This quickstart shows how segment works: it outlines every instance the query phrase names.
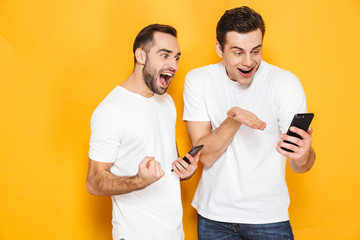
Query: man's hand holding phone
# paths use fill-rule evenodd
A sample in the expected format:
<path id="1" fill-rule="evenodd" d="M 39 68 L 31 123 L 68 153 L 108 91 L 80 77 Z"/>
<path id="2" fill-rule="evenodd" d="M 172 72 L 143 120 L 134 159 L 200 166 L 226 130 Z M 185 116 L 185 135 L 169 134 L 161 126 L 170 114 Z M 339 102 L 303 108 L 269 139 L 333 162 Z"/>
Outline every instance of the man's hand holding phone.
<path id="1" fill-rule="evenodd" d="M 291 159 L 290 164 L 293 169 L 303 169 L 296 172 L 303 172 L 304 168 L 308 163 L 309 157 L 312 150 L 311 144 L 312 142 L 312 134 L 313 130 L 309 127 L 311 122 L 314 115 L 311 112 L 306 114 L 296 114 L 291 124 L 287 133 L 280 136 L 280 140 L 277 145 L 276 148 L 279 153 Z"/>
<path id="2" fill-rule="evenodd" d="M 172 170 L 170 171 L 173 171 L 179 176 L 181 180 L 185 180 L 190 178 L 194 173 L 197 168 L 198 163 L 200 156 L 200 151 L 203 147 L 203 145 L 202 145 L 192 148 L 183 158 L 179 158 L 172 163 Z"/>
<path id="3" fill-rule="evenodd" d="M 279 141 L 277 146 L 276 148 L 278 152 L 282 154 L 300 164 L 307 159 L 311 148 L 312 138 L 311 133 L 312 135 L 313 130 L 309 127 L 308 131 L 307 132 L 299 128 L 295 127 L 290 127 L 290 130 L 295 133 L 299 135 L 302 139 L 292 136 L 286 134 L 282 134 L 280 137 L 281 141 Z M 287 151 L 290 150 L 292 151 Z"/>

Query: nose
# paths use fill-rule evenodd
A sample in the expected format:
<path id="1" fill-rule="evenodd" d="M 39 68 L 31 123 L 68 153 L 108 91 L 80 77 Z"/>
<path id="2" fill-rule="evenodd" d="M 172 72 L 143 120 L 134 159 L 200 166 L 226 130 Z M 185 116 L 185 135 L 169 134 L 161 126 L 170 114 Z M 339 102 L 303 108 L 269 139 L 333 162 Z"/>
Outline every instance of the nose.
<path id="1" fill-rule="evenodd" d="M 169 58 L 167 62 L 167 66 L 172 70 L 176 72 L 178 68 L 178 61 L 174 58 Z"/>
<path id="2" fill-rule="evenodd" d="M 247 55 L 243 56 L 242 61 L 242 65 L 247 67 L 251 67 L 253 63 L 253 60 L 251 54 L 245 54 Z"/>

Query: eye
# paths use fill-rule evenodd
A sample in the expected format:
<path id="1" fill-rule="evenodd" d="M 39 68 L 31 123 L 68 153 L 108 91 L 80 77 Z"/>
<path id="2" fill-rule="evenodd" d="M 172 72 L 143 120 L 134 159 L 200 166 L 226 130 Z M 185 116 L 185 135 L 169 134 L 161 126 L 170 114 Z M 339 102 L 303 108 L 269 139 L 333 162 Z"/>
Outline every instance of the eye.
<path id="1" fill-rule="evenodd" d="M 242 52 L 241 52 L 237 51 L 239 52 L 235 52 L 233 53 L 237 56 L 241 56 L 242 54 Z"/>
<path id="2" fill-rule="evenodd" d="M 174 58 L 176 59 L 174 60 L 179 61 L 180 57 L 178 56 Z"/>
<path id="3" fill-rule="evenodd" d="M 166 54 L 161 54 L 161 57 L 165 59 L 169 56 Z"/>

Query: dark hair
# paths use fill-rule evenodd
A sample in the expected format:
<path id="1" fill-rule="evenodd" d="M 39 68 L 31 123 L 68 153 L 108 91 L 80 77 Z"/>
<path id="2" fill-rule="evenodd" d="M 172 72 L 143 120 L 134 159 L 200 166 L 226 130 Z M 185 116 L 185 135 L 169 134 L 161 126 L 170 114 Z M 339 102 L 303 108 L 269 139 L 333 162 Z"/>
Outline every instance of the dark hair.
<path id="1" fill-rule="evenodd" d="M 152 46 L 154 46 L 154 43 L 153 36 L 155 32 L 160 32 L 169 34 L 175 37 L 176 38 L 177 37 L 177 33 L 176 29 L 168 25 L 158 24 L 151 24 L 140 31 L 136 37 L 133 46 L 134 60 L 136 63 L 135 52 L 137 48 L 141 48 L 147 53 Z"/>
<path id="2" fill-rule="evenodd" d="M 226 42 L 226 33 L 231 31 L 235 31 L 239 33 L 248 33 L 255 30 L 260 29 L 262 33 L 262 37 L 264 37 L 265 31 L 265 25 L 261 15 L 256 12 L 252 9 L 246 6 L 241 6 L 243 7 L 236 8 L 229 10 L 225 11 L 224 15 L 220 19 L 217 25 L 216 32 L 217 41 L 218 41 L 223 49 Z"/>

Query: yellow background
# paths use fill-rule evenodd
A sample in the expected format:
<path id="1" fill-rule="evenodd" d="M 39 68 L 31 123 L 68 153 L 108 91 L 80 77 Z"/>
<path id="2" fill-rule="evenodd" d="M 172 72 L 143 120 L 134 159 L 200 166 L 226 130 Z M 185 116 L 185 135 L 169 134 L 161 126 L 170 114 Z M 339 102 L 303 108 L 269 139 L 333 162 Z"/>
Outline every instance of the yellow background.
<path id="1" fill-rule="evenodd" d="M 183 101 L 182 97 L 184 77 L 191 69 L 220 61 L 215 52 L 215 28 L 218 20 L 225 10 L 247 4 L 263 15 L 267 28 L 264 41 L 263 59 L 290 71 L 299 77 L 306 92 L 309 112 L 315 112 L 313 146 L 317 153 L 317 162 L 309 173 L 299 175 L 287 170 L 287 178 L 291 197 L 290 214 L 296 239 L 360 239 L 359 135 L 360 109 L 359 82 L 360 0 L 273 0 L 246 1 L 214 0 L 208 1 L 180 0 L 173 1 L 67 0 L 0 0 L 0 102 L 1 106 L 0 131 L 1 162 L 0 167 L 0 240 L 41 239 L 111 239 L 111 198 L 90 196 L 85 186 L 90 119 L 93 110 L 115 85 L 121 83 L 131 71 L 133 66 L 132 43 L 137 33 L 145 26 L 152 23 L 163 23 L 173 25 L 178 31 L 178 38 L 182 53 L 179 70 L 168 92 L 172 95 L 178 111 L 177 138 L 180 155 L 185 154 L 191 147 L 182 118 Z M 191 180 L 181 183 L 186 240 L 196 239 L 196 212 L 190 205 L 200 176 L 199 170 Z"/>

